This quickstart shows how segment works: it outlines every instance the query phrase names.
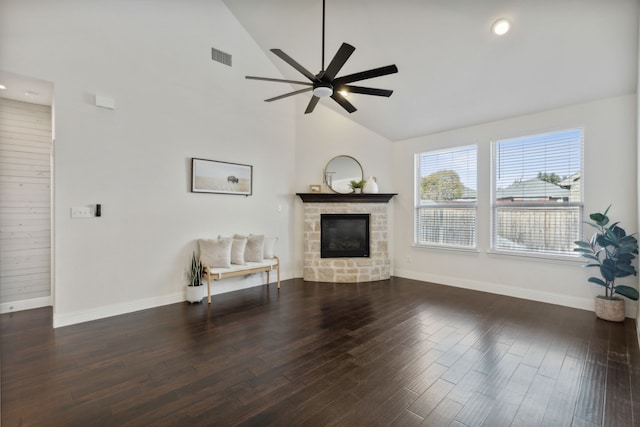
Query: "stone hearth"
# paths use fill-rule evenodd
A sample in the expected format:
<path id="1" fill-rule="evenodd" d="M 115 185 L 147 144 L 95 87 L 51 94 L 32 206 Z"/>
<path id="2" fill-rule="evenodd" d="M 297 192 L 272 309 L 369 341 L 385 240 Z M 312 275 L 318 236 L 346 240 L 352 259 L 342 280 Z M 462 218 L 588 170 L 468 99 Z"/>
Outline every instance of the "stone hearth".
<path id="1" fill-rule="evenodd" d="M 390 205 L 386 202 L 369 203 L 353 202 L 349 198 L 341 202 L 334 202 L 324 203 L 316 201 L 304 204 L 304 269 L 303 278 L 307 281 L 350 283 L 356 283 L 388 279 L 390 277 L 391 263 L 388 252 L 388 220 Z M 321 258 L 320 251 L 320 214 L 352 214 L 361 213 L 370 214 L 370 258 Z"/>

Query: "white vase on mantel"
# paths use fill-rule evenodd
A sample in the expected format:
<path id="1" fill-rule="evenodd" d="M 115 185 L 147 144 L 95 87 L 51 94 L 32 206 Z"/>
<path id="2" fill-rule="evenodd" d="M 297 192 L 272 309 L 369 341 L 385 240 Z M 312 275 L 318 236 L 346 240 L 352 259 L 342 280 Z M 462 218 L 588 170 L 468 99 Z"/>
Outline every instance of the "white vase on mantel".
<path id="1" fill-rule="evenodd" d="M 377 183 L 375 177 L 371 176 L 367 178 L 365 184 L 363 188 L 363 193 L 367 193 L 371 194 L 379 192 L 379 188 Z"/>

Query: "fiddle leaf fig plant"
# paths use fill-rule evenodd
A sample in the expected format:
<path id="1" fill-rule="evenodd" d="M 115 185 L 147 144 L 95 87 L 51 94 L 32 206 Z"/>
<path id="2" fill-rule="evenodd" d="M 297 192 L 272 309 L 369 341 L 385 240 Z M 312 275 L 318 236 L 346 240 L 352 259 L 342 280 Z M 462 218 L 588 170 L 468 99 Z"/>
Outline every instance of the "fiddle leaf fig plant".
<path id="1" fill-rule="evenodd" d="M 584 222 L 597 230 L 588 241 L 576 241 L 574 251 L 579 252 L 581 256 L 590 260 L 584 267 L 593 267 L 598 269 L 601 277 L 590 277 L 587 281 L 605 287 L 605 298 L 610 299 L 614 298 L 615 293 L 633 300 L 638 300 L 639 294 L 637 289 L 629 286 L 615 284 L 616 279 L 631 276 L 637 276 L 637 271 L 632 262 L 638 254 L 638 242 L 633 234 L 627 235 L 625 230 L 616 222 L 611 224 L 607 214 L 611 205 L 602 213 L 593 213 L 589 215 L 590 221 Z"/>
<path id="2" fill-rule="evenodd" d="M 197 258 L 194 251 L 192 257 L 191 268 L 189 272 L 189 281 L 188 286 L 200 286 L 202 277 L 204 270 L 203 264 L 198 257 Z"/>

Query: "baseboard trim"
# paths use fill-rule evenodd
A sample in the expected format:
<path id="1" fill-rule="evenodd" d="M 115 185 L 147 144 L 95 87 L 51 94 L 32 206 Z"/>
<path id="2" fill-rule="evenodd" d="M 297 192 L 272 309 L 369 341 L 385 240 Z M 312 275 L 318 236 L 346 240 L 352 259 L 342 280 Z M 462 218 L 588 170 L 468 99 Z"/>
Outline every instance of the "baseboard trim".
<path id="1" fill-rule="evenodd" d="M 185 301 L 185 292 L 181 292 L 173 294 L 136 300 L 122 303 L 108 305 L 85 310 L 68 313 L 57 314 L 54 309 L 53 322 L 53 327 L 57 328 L 119 315 L 161 306 Z"/>
<path id="2" fill-rule="evenodd" d="M 91 309 L 67 313 L 57 314 L 54 309 L 53 322 L 53 327 L 56 328 L 115 316 L 181 302 L 186 301 L 186 291 L 182 291 L 177 293 L 161 296 L 147 298 L 121 303 L 97 307 Z M 240 280 L 235 281 L 230 279 L 220 281 L 212 282 L 212 295 L 220 294 L 257 286 L 261 286 L 265 284 L 264 282 L 256 282 L 257 279 L 252 280 L 248 280 L 244 283 Z M 277 278 L 275 274 L 270 275 L 270 285 L 275 285 Z M 281 280 L 288 280 L 288 275 L 281 274 Z"/>
<path id="3" fill-rule="evenodd" d="M 529 289 L 515 287 L 511 286 L 479 281 L 464 279 L 405 270 L 400 270 L 396 269 L 395 276 L 405 278 L 457 287 L 513 297 L 558 305 L 590 311 L 594 311 L 594 305 L 593 298 L 587 298 L 564 295 Z M 636 318 L 638 309 L 626 301 L 626 317 Z"/>
<path id="4" fill-rule="evenodd" d="M 594 309 L 592 298 L 586 298 L 576 297 L 479 281 L 455 278 L 405 270 L 395 269 L 394 276 L 410 279 L 508 296 L 558 305 L 590 311 Z M 185 291 L 168 295 L 148 298 L 122 303 L 99 307 L 93 309 L 61 314 L 53 314 L 53 324 L 54 328 L 95 320 L 185 301 Z M 0 304 L 0 313 L 35 308 L 52 305 L 50 297 L 12 303 Z M 264 283 L 254 283 L 250 280 L 244 283 L 227 283 L 220 281 L 212 285 L 212 295 L 216 295 L 262 285 Z M 626 304 L 626 315 L 633 318 L 637 317 L 637 308 L 632 304 Z M 281 274 L 282 281 L 294 278 L 295 274 Z M 275 278 L 271 277 L 271 285 L 275 284 Z M 9 306 L 13 306 L 13 310 L 8 310 Z"/>
<path id="5" fill-rule="evenodd" d="M 50 306 L 52 306 L 52 299 L 50 295 L 46 297 L 34 298 L 32 299 L 16 301 L 5 303 L 0 304 L 0 314 L 2 314 L 25 310 L 40 308 Z"/>

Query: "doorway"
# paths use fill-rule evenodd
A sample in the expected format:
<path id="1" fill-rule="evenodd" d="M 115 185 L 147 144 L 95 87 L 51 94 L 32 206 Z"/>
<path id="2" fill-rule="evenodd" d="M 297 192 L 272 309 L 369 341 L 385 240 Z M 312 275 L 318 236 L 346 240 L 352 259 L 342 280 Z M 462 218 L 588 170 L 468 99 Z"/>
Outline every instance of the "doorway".
<path id="1" fill-rule="evenodd" d="M 0 313 L 15 311 L 52 305 L 51 240 L 52 233 L 51 208 L 52 159 L 53 137 L 52 127 L 51 84 L 0 72 L 0 85 L 6 89 L 0 89 Z"/>

